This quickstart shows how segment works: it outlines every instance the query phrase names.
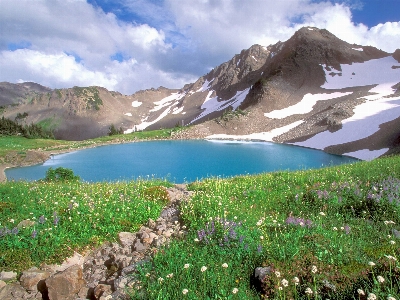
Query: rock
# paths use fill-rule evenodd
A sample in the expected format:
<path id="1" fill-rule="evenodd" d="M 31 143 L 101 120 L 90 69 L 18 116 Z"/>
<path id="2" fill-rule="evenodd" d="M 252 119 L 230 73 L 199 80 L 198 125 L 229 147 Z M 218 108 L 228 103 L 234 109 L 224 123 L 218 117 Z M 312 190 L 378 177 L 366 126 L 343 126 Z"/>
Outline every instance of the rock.
<path id="1" fill-rule="evenodd" d="M 3 300 L 8 300 L 23 299 L 23 297 L 27 294 L 24 288 L 18 283 L 13 283 L 7 285 L 1 289 L 0 290 L 0 299 Z"/>
<path id="2" fill-rule="evenodd" d="M 24 228 L 31 227 L 35 225 L 35 222 L 30 220 L 22 220 L 22 221 L 18 223 L 17 228 L 19 229 Z"/>
<path id="3" fill-rule="evenodd" d="M 154 230 L 156 225 L 156 222 L 154 220 L 150 219 L 149 218 L 147 225 L 150 229 Z"/>
<path id="4" fill-rule="evenodd" d="M 119 244 L 123 247 L 130 246 L 134 243 L 136 239 L 136 235 L 132 233 L 128 232 L 121 232 L 119 233 L 118 234 L 118 240 Z"/>
<path id="5" fill-rule="evenodd" d="M 272 272 L 272 268 L 270 267 L 257 267 L 256 269 L 255 267 L 254 273 L 251 279 L 251 284 L 257 291 L 262 292 L 263 290 L 263 283 L 266 276 L 271 274 Z"/>
<path id="6" fill-rule="evenodd" d="M 98 299 L 103 296 L 104 297 L 108 296 L 112 294 L 112 287 L 109 285 L 103 284 L 99 284 L 94 290 L 94 296 Z"/>
<path id="7" fill-rule="evenodd" d="M 21 276 L 19 280 L 22 287 L 23 287 L 28 291 L 32 292 L 33 291 L 38 291 L 42 292 L 46 290 L 45 279 L 46 279 L 51 275 L 50 272 L 36 269 L 29 269 L 31 270 L 24 271 Z"/>
<path id="8" fill-rule="evenodd" d="M 140 252 L 144 251 L 149 247 L 143 244 L 138 240 L 136 240 L 136 244 L 135 242 L 133 249 L 136 251 Z"/>
<path id="9" fill-rule="evenodd" d="M 0 280 L 0 290 L 5 286 L 7 285 L 6 282 L 5 282 L 2 280 Z"/>
<path id="10" fill-rule="evenodd" d="M 0 273 L 0 280 L 7 282 L 10 281 L 15 280 L 17 277 L 17 273 L 11 271 L 7 272 L 8 271 L 3 271 L 1 272 Z"/>
<path id="11" fill-rule="evenodd" d="M 85 284 L 81 267 L 77 265 L 74 265 L 61 272 L 55 274 L 46 279 L 45 282 L 48 289 L 48 295 L 50 300 L 72 300 L 76 299 L 76 294 L 78 294 L 81 289 Z"/>

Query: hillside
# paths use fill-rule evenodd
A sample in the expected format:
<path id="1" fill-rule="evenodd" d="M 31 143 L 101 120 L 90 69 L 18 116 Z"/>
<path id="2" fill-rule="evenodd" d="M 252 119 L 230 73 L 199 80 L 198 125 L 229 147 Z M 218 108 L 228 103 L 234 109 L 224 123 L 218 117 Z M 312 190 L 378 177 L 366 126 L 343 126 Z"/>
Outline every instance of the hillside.
<path id="1" fill-rule="evenodd" d="M 107 134 L 110 124 L 123 129 L 126 133 L 147 129 L 169 128 L 179 125 L 193 125 L 186 137 L 232 138 L 253 139 L 287 143 L 320 149 L 333 153 L 349 155 L 364 159 L 370 159 L 386 154 L 399 152 L 400 138 L 400 48 L 391 54 L 372 47 L 346 43 L 324 29 L 307 27 L 298 30 L 289 40 L 265 47 L 255 44 L 214 69 L 194 82 L 176 90 L 161 87 L 137 92 L 132 95 L 124 95 L 98 87 L 74 88 L 53 90 L 31 83 L 20 84 L 0 83 L 0 106 L 5 107 L 2 115 L 14 119 L 18 114 L 29 113 L 23 122 L 40 124 L 54 130 L 55 138 L 73 140 L 87 139 Z"/>

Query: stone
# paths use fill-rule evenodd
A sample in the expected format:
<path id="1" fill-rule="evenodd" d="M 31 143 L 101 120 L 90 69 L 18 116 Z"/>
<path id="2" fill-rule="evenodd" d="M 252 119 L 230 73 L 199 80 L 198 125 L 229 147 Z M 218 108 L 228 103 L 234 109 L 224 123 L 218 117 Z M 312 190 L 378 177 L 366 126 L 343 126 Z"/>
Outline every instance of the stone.
<path id="1" fill-rule="evenodd" d="M 83 278 L 83 273 L 81 267 L 78 265 L 74 265 L 61 272 L 55 274 L 46 279 L 45 282 L 48 289 L 48 295 L 50 300 L 74 300 L 82 287 L 85 285 L 85 281 Z"/>
<path id="2" fill-rule="evenodd" d="M 8 271 L 10 272 L 5 271 L 1 271 L 3 272 L 0 272 L 0 280 L 7 282 L 10 281 L 15 280 L 17 278 L 17 274 L 16 272 Z"/>
<path id="3" fill-rule="evenodd" d="M 268 266 L 269 267 L 259 267 L 255 268 L 254 273 L 251 279 L 251 284 L 257 291 L 262 292 L 263 290 L 263 283 L 266 276 L 272 274 L 272 268 Z"/>
<path id="4" fill-rule="evenodd" d="M 0 290 L 0 299 L 3 300 L 8 300 L 23 299 L 27 294 L 24 288 L 18 283 L 13 283 L 7 285 L 1 289 Z"/>
<path id="5" fill-rule="evenodd" d="M 163 232 L 163 235 L 168 238 L 172 236 L 173 232 L 173 230 L 174 229 L 171 228 L 167 229 L 167 230 Z"/>
<path id="6" fill-rule="evenodd" d="M 5 286 L 7 285 L 6 282 L 5 282 L 2 280 L 0 280 L 0 290 Z"/>
<path id="7" fill-rule="evenodd" d="M 132 233 L 128 232 L 121 232 L 119 233 L 118 234 L 118 241 L 121 246 L 124 247 L 132 245 L 135 241 L 136 239 L 136 235 Z"/>
<path id="8" fill-rule="evenodd" d="M 140 242 L 139 240 L 136 240 L 136 244 L 135 242 L 133 249 L 134 247 L 134 250 L 140 252 L 145 251 L 148 247 Z"/>
<path id="9" fill-rule="evenodd" d="M 156 222 L 150 218 L 148 221 L 147 225 L 150 229 L 154 230 L 156 225 Z"/>
<path id="10" fill-rule="evenodd" d="M 103 296 L 103 297 L 108 296 L 112 294 L 112 287 L 109 285 L 103 284 L 99 284 L 94 290 L 94 296 L 98 299 Z"/>
<path id="11" fill-rule="evenodd" d="M 44 292 L 46 288 L 45 283 L 45 279 L 47 279 L 51 274 L 50 272 L 36 269 L 29 269 L 31 270 L 24 271 L 21 276 L 19 280 L 22 287 L 23 287 L 28 291 L 32 292 L 33 291 L 37 291 Z"/>
<path id="12" fill-rule="evenodd" d="M 18 223 L 17 227 L 18 229 L 31 227 L 35 225 L 36 223 L 34 221 L 28 220 L 22 220 L 22 221 Z"/>

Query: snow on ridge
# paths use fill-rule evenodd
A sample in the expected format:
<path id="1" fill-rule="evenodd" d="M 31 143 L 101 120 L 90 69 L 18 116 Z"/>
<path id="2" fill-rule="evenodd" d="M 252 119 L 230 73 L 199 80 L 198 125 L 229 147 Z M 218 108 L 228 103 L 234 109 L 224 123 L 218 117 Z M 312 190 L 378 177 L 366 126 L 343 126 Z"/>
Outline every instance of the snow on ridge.
<path id="1" fill-rule="evenodd" d="M 326 131 L 320 133 L 305 141 L 294 143 L 295 145 L 309 147 L 322 150 L 329 146 L 337 145 L 355 141 L 371 136 L 379 130 L 381 124 L 394 120 L 400 116 L 400 97 L 395 97 L 391 98 L 383 98 L 373 101 L 367 101 L 357 106 L 354 110 L 354 115 L 351 117 L 342 121 L 343 125 L 341 129 L 333 133 Z M 375 155 L 379 152 L 370 153 Z"/>
<path id="2" fill-rule="evenodd" d="M 132 113 L 125 113 L 124 115 L 128 116 L 132 116 Z"/>
<path id="3" fill-rule="evenodd" d="M 297 121 L 295 122 L 290 124 L 282 127 L 276 128 L 268 132 L 264 132 L 254 133 L 246 135 L 236 135 L 220 134 L 216 134 L 205 137 L 205 139 L 212 140 L 230 139 L 237 140 L 256 140 L 273 142 L 273 138 L 285 133 L 302 124 L 305 121 Z"/>
<path id="4" fill-rule="evenodd" d="M 152 109 L 149 111 L 152 112 L 157 111 L 167 106 L 171 105 L 172 100 L 173 101 L 176 101 L 182 99 L 185 95 L 185 93 L 181 93 L 177 92 L 178 93 L 172 93 L 171 95 L 164 98 L 158 101 L 154 102 L 154 103 L 156 106 Z M 173 106 L 176 103 L 172 103 Z"/>
<path id="5" fill-rule="evenodd" d="M 280 110 L 275 110 L 268 113 L 264 113 L 265 116 L 269 118 L 282 119 L 292 115 L 299 114 L 304 114 L 308 113 L 312 111 L 313 107 L 318 101 L 327 100 L 333 99 L 352 94 L 352 92 L 337 92 L 328 94 L 327 93 L 317 94 L 309 94 L 311 93 L 306 94 L 300 102 L 296 104 Z"/>
<path id="6" fill-rule="evenodd" d="M 184 107 L 184 106 L 180 107 L 181 108 L 176 107 L 174 108 L 172 114 L 178 114 L 183 111 Z"/>
<path id="7" fill-rule="evenodd" d="M 353 50 L 360 51 L 364 51 L 363 48 L 352 48 Z"/>
<path id="8" fill-rule="evenodd" d="M 196 92 L 202 92 L 208 90 L 208 89 L 210 85 L 214 80 L 215 79 L 214 77 L 211 81 L 205 80 L 205 81 L 202 86 L 202 87 L 197 90 Z"/>
<path id="9" fill-rule="evenodd" d="M 229 106 L 232 106 L 233 110 L 236 110 L 244 100 L 248 93 L 250 89 L 250 88 L 244 89 L 246 90 L 236 92 L 235 96 L 227 100 L 219 101 L 218 100 L 218 96 L 212 97 L 211 99 L 211 96 L 214 91 L 209 91 L 204 102 L 201 107 L 204 111 L 199 114 L 196 118 L 191 121 L 191 123 L 196 121 L 213 112 L 222 110 Z"/>
<path id="10" fill-rule="evenodd" d="M 140 102 L 136 100 L 132 102 L 132 107 L 138 107 L 142 105 L 142 102 Z"/>
<path id="11" fill-rule="evenodd" d="M 320 87 L 327 89 L 341 89 L 349 87 L 364 86 L 378 84 L 382 84 L 390 82 L 399 82 L 400 74 L 400 68 L 396 69 L 392 69 L 392 66 L 400 64 L 391 55 L 383 58 L 366 61 L 362 63 L 353 63 L 352 65 L 346 64 L 341 64 L 342 76 L 333 76 L 329 75 L 332 71 L 326 71 L 326 65 L 322 64 L 325 73 L 326 83 Z"/>
<path id="12" fill-rule="evenodd" d="M 252 55 L 251 57 L 256 61 L 259 61 Z"/>
<path id="13" fill-rule="evenodd" d="M 124 131 L 124 134 L 131 133 L 135 131 L 139 131 L 143 130 L 149 126 L 159 121 L 170 113 L 171 109 L 171 107 L 169 107 L 164 111 L 153 121 L 147 122 L 148 121 L 144 121 L 148 119 L 148 117 L 147 117 L 144 119 L 143 119 L 141 124 L 135 125 L 130 129 L 126 129 L 128 130 Z"/>

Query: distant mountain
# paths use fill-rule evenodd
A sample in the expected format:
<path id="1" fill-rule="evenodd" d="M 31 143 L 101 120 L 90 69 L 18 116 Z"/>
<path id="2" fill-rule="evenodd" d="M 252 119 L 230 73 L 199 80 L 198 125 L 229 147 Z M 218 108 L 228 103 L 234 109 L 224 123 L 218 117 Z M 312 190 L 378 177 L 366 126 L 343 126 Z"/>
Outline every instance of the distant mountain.
<path id="1" fill-rule="evenodd" d="M 28 113 L 23 122 L 41 123 L 53 129 L 57 138 L 79 140 L 107 134 L 110 124 L 128 133 L 137 130 L 167 128 L 177 125 L 196 125 L 200 137 L 227 138 L 239 137 L 245 139 L 259 139 L 292 144 L 320 149 L 333 153 L 350 155 L 364 159 L 368 159 L 400 151 L 400 48 L 391 54 L 372 47 L 346 43 L 326 30 L 312 27 L 306 27 L 297 31 L 289 40 L 265 47 L 255 44 L 192 83 L 175 90 L 162 87 L 141 91 L 131 95 L 124 95 L 98 87 L 78 87 L 52 90 L 33 83 L 16 84 L 0 83 L 0 106 L 6 107 L 2 115 L 13 119 L 19 114 Z"/>

